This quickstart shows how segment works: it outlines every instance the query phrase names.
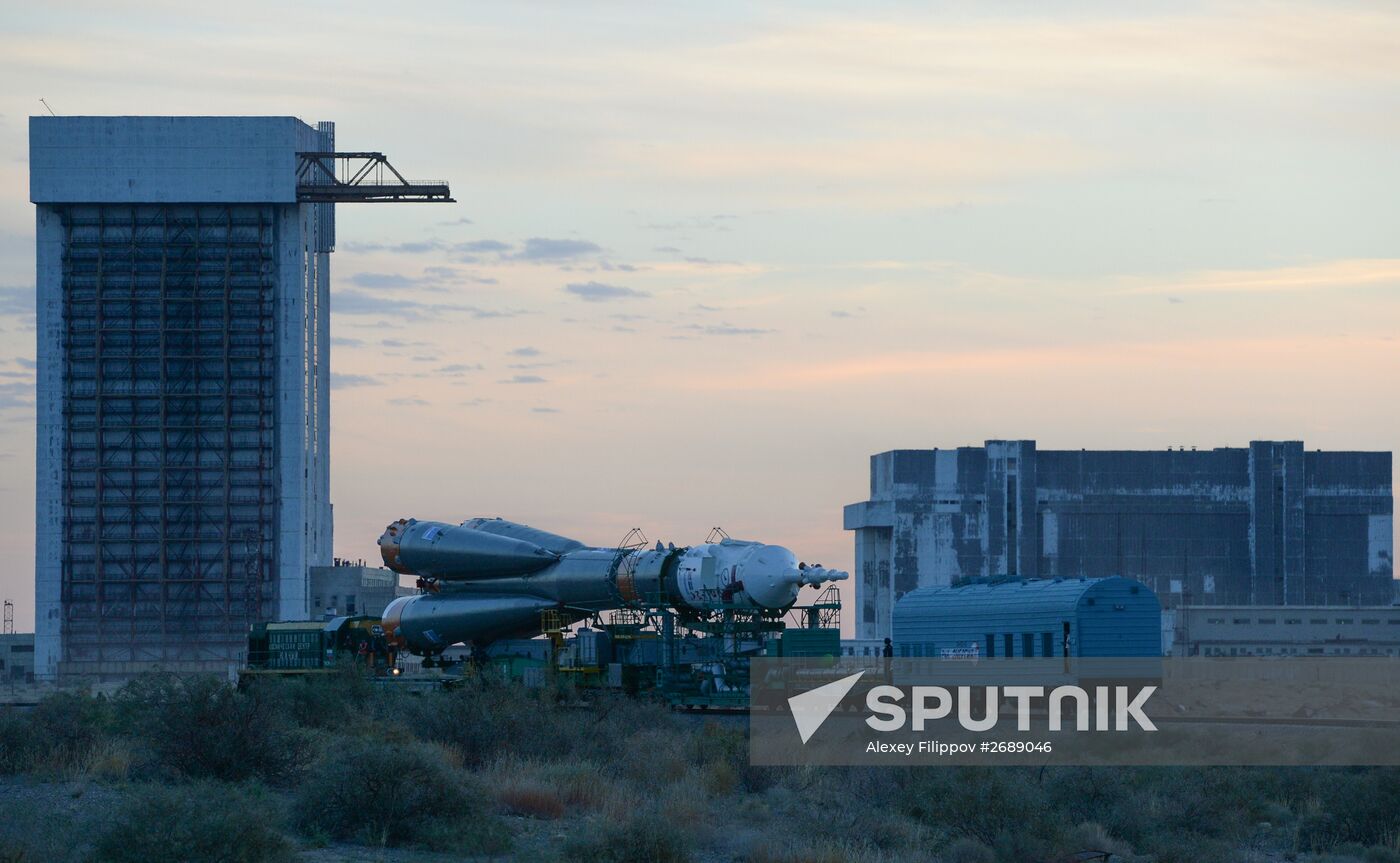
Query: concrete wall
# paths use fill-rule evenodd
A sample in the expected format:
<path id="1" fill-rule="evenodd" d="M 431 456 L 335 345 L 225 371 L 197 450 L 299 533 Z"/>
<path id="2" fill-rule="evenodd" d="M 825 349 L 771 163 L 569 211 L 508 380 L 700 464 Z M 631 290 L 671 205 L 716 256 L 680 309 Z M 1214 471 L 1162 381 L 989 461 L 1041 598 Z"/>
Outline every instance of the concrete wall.
<path id="1" fill-rule="evenodd" d="M 329 565 L 332 555 L 332 522 L 329 489 L 329 311 L 329 254 L 334 248 L 334 205 L 300 205 L 280 207 L 279 233 L 278 370 L 280 519 L 277 576 L 277 620 L 304 620 L 311 617 L 308 567 Z M 298 121 L 295 146 L 301 151 L 334 150 L 334 124 L 321 122 L 315 130 Z"/>
<path id="2" fill-rule="evenodd" d="M 295 203 L 297 152 L 321 148 L 305 145 L 315 131 L 294 117 L 258 117 L 42 116 L 30 118 L 30 201 L 36 203 Z"/>
<path id="3" fill-rule="evenodd" d="M 1400 606 L 1342 606 L 1264 605 L 1260 606 L 1192 606 L 1179 609 L 1173 653 L 1177 655 L 1253 656 L 1374 655 L 1394 656 L 1400 653 Z"/>
<path id="4" fill-rule="evenodd" d="M 395 597 L 417 594 L 417 589 L 400 587 L 398 574 L 387 569 L 355 565 L 314 566 L 309 570 L 310 608 L 309 619 L 317 619 L 328 613 L 378 616 Z"/>
<path id="5" fill-rule="evenodd" d="M 985 446 L 940 450 L 897 450 L 871 456 L 871 499 L 845 508 L 845 527 L 856 534 L 857 637 L 886 637 L 891 603 L 915 587 L 947 585 L 965 577 L 1097 577 L 1120 574 L 1147 582 L 1169 608 L 1184 602 L 1247 603 L 1328 603 L 1389 602 L 1393 569 L 1391 453 L 1305 452 L 1301 442 L 1253 442 L 1249 447 L 1194 451 L 1044 451 L 1032 441 L 988 441 Z"/>
<path id="6" fill-rule="evenodd" d="M 0 634 L 0 686 L 29 683 L 33 683 L 35 679 L 36 638 L 34 633 Z"/>
<path id="7" fill-rule="evenodd" d="M 281 505 L 277 559 L 277 620 L 303 620 L 309 618 L 307 567 L 330 563 L 328 371 L 329 264 L 320 233 L 323 224 L 316 210 L 322 205 L 289 205 L 279 208 L 279 287 L 277 308 L 278 360 L 278 471 Z"/>

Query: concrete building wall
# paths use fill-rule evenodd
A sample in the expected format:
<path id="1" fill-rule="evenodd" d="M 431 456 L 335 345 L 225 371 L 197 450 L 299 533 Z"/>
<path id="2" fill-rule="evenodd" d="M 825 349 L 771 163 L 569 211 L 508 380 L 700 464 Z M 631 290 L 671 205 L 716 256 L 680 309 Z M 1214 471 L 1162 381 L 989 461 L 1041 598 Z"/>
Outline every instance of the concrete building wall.
<path id="1" fill-rule="evenodd" d="M 30 201 L 36 203 L 296 203 L 296 152 L 317 149 L 315 131 L 294 117 L 258 117 L 42 116 L 30 118 Z"/>
<path id="2" fill-rule="evenodd" d="M 1379 606 L 1258 605 L 1254 606 L 1192 606 L 1179 609 L 1173 651 L 1176 656 L 1394 656 L 1400 654 L 1400 606 Z"/>
<path id="3" fill-rule="evenodd" d="M 36 579 L 36 652 L 41 676 L 130 674 L 147 665 L 206 669 L 238 661 L 252 619 L 305 619 L 309 614 L 307 566 L 330 562 L 328 347 L 329 254 L 334 244 L 333 205 L 296 203 L 296 152 L 333 150 L 333 126 L 314 128 L 288 117 L 31 117 L 31 198 L 37 206 L 38 396 Z"/>
<path id="4" fill-rule="evenodd" d="M 314 566 L 309 571 L 310 609 L 309 619 L 316 619 L 326 615 L 368 615 L 379 616 L 395 597 L 417 594 L 417 589 L 401 586 L 398 574 L 385 568 L 343 563 L 330 566 Z"/>
<path id="5" fill-rule="evenodd" d="M 33 683 L 35 679 L 35 649 L 36 637 L 34 633 L 0 634 L 0 686 Z"/>
<path id="6" fill-rule="evenodd" d="M 1168 608 L 1185 603 L 1389 603 L 1393 570 L 1391 453 L 1305 452 L 1301 442 L 1252 442 L 1249 447 L 1194 451 L 1038 451 L 1034 441 L 988 441 L 985 446 L 940 450 L 897 450 L 871 456 L 871 499 L 846 507 L 845 526 L 856 533 L 857 637 L 879 639 L 889 634 L 887 607 L 914 587 L 947 585 L 966 577 L 1098 577 L 1121 574 L 1148 583 Z"/>

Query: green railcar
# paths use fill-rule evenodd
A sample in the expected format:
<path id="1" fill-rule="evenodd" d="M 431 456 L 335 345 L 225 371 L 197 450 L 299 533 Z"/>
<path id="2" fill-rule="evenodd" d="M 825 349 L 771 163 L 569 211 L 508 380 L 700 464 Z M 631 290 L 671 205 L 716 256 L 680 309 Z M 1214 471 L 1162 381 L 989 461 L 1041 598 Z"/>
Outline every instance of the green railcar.
<path id="1" fill-rule="evenodd" d="M 357 659 L 375 667 L 391 668 L 394 659 L 377 616 L 338 617 L 327 621 L 300 621 L 260 623 L 250 626 L 247 669 L 256 673 L 293 674 L 327 671 L 340 660 Z"/>
<path id="2" fill-rule="evenodd" d="M 834 628 L 804 628 L 787 628 L 780 637 L 780 655 L 786 657 L 830 657 L 834 659 L 840 655 L 840 631 Z"/>

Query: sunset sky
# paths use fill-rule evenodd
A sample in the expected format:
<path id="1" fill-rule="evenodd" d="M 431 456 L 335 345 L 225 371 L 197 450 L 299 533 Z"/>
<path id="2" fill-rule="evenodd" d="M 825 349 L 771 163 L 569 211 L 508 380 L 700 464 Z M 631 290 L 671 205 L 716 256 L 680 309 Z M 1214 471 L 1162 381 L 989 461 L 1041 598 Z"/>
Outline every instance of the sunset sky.
<path id="1" fill-rule="evenodd" d="M 381 150 L 410 178 L 450 180 L 457 205 L 340 206 L 333 276 L 332 486 L 337 555 L 375 558 L 374 541 L 390 519 L 500 515 L 602 545 L 637 526 L 652 540 L 697 543 L 717 524 L 733 535 L 790 545 L 803 559 L 849 569 L 853 542 L 841 528 L 841 506 L 867 497 L 869 454 L 887 449 L 979 444 L 987 438 L 1035 438 L 1042 448 L 1240 447 L 1252 439 L 1302 439 L 1310 449 L 1397 449 L 1400 426 L 1400 8 L 1370 4 L 1135 4 L 1069 4 L 1048 16 L 1039 4 L 751 4 L 139 3 L 0 4 L 0 392 L 0 596 L 15 601 L 19 629 L 33 629 L 34 211 L 28 200 L 27 118 L 49 104 L 58 114 L 273 114 L 336 122 L 340 149 Z"/>

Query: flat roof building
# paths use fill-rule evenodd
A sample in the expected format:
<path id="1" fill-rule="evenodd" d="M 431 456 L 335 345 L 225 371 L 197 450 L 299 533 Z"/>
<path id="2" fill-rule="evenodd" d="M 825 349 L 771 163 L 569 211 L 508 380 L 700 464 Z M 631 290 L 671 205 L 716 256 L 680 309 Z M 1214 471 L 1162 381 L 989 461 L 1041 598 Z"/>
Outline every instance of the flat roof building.
<path id="1" fill-rule="evenodd" d="M 310 593 L 310 615 L 312 619 L 340 615 L 365 615 L 380 616 L 389 603 L 397 597 L 413 595 L 419 592 L 416 588 L 401 586 L 400 574 L 383 567 L 370 567 L 361 562 L 353 562 L 336 559 L 332 566 L 314 566 L 309 571 Z"/>
<path id="2" fill-rule="evenodd" d="M 6 685 L 31 684 L 35 682 L 34 665 L 35 633 L 0 633 L 0 688 Z"/>
<path id="3" fill-rule="evenodd" d="M 870 499 L 845 507 L 845 528 L 855 533 L 857 638 L 888 637 L 893 603 L 919 587 L 947 586 L 965 578 L 1013 576 L 1031 578 L 1126 576 L 1148 584 L 1168 609 L 1185 604 L 1386 604 L 1393 595 L 1393 505 L 1390 452 L 1306 452 L 1302 442 L 1253 441 L 1248 447 L 1202 450 L 1130 451 L 1038 450 L 1034 440 L 993 440 L 981 447 L 883 452 L 871 457 Z"/>
<path id="4" fill-rule="evenodd" d="M 36 205 L 38 322 L 38 519 L 36 543 L 36 658 L 40 675 L 122 676 L 150 667 L 221 671 L 243 655 L 250 621 L 307 617 L 306 567 L 330 561 L 328 320 L 329 254 L 334 244 L 334 206 L 297 201 L 297 152 L 334 150 L 332 123 L 310 126 L 292 117 L 35 117 L 30 120 L 31 199 Z"/>
<path id="5" fill-rule="evenodd" d="M 1280 606 L 1274 605 L 1242 606 L 1203 605 L 1178 609 L 1172 654 L 1183 656 L 1400 656 L 1400 606 Z"/>
<path id="6" fill-rule="evenodd" d="M 30 199 L 36 206 L 37 376 L 36 675 L 118 678 L 150 669 L 223 671 L 241 660 L 251 622 L 309 617 L 308 567 L 331 562 L 332 514 L 329 493 L 329 254 L 335 246 L 335 203 L 361 201 L 451 201 L 446 184 L 409 184 L 379 152 L 337 153 L 333 123 L 307 124 L 293 117 L 63 117 L 30 117 Z"/>

